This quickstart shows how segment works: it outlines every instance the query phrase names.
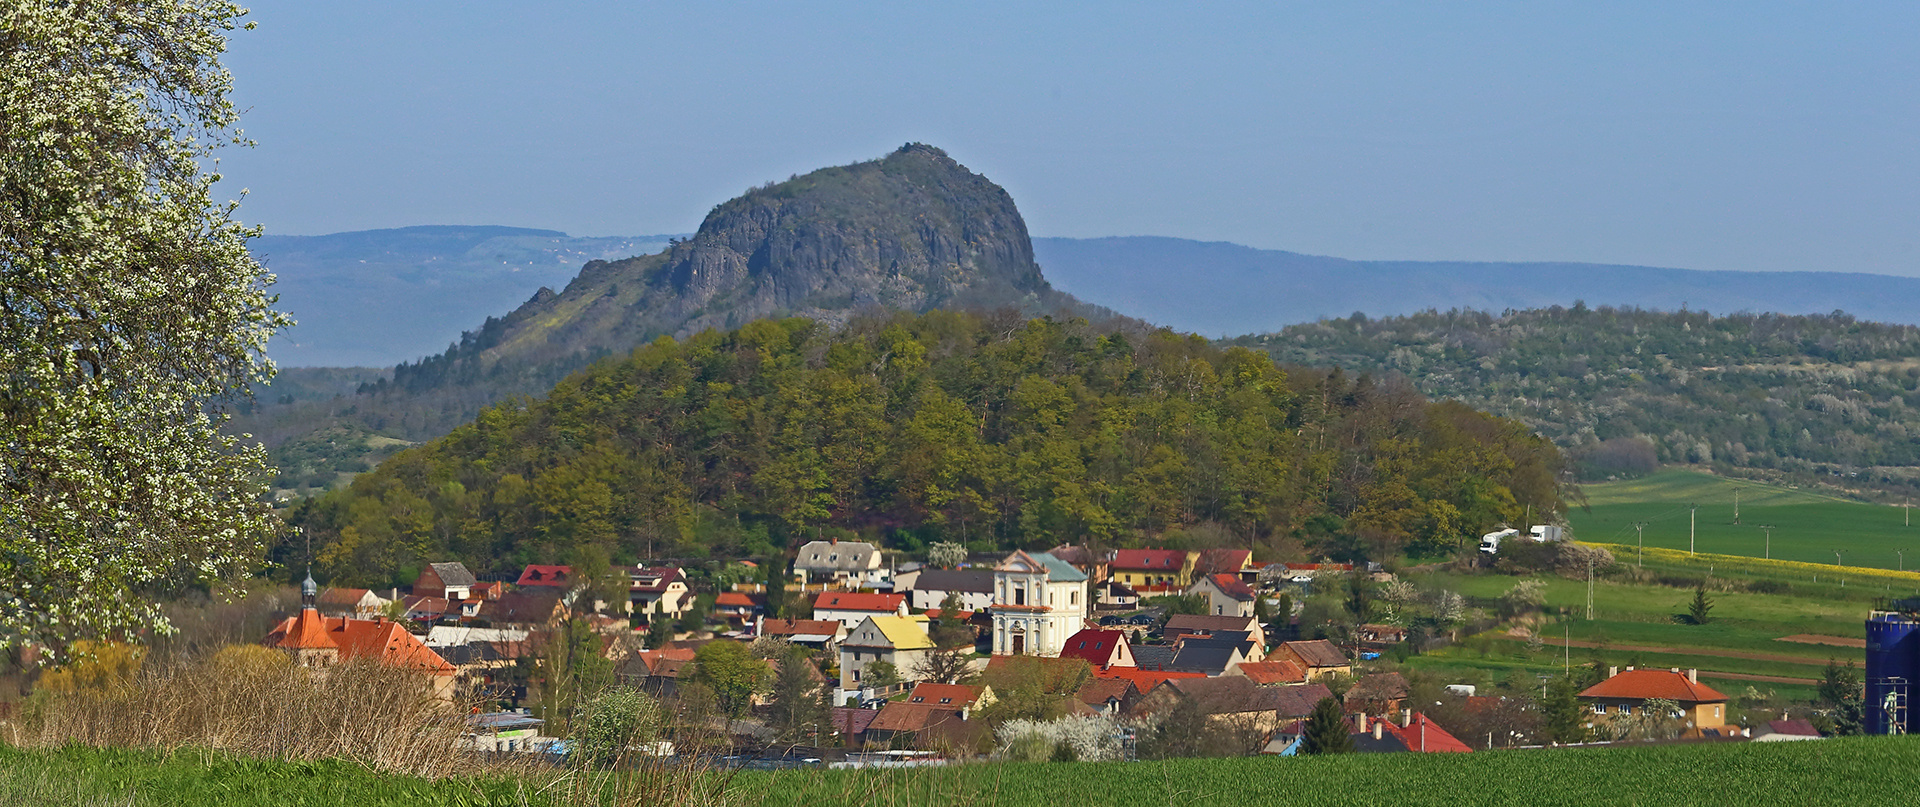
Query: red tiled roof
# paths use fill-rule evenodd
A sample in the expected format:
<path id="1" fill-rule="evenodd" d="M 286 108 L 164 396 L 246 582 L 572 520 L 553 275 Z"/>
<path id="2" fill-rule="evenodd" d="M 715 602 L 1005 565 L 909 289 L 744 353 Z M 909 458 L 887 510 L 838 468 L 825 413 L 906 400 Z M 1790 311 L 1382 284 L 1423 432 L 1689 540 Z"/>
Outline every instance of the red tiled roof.
<path id="1" fill-rule="evenodd" d="M 896 612 L 905 599 L 905 595 L 899 594 L 832 592 L 823 592 L 816 600 L 813 609 L 885 612 Z"/>
<path id="2" fill-rule="evenodd" d="M 1115 551 L 1115 555 L 1110 567 L 1116 570 L 1145 571 L 1167 571 L 1178 572 L 1183 569 L 1187 557 L 1185 551 L 1153 549 L 1122 549 Z"/>
<path id="3" fill-rule="evenodd" d="M 331 588 L 319 594 L 316 601 L 319 606 L 342 606 L 349 607 L 357 605 L 370 591 L 366 589 L 350 588 Z"/>
<path id="4" fill-rule="evenodd" d="M 1059 655 L 1064 658 L 1080 658 L 1097 668 L 1104 667 L 1112 663 L 1119 647 L 1127 643 L 1126 633 L 1122 631 L 1084 629 L 1068 638 Z"/>
<path id="5" fill-rule="evenodd" d="M 1306 672 L 1295 663 L 1285 660 L 1268 660 L 1260 662 L 1245 662 L 1239 665 L 1238 670 L 1256 684 L 1265 685 L 1304 683 L 1306 679 Z"/>
<path id="6" fill-rule="evenodd" d="M 1195 564 L 1195 574 L 1237 573 L 1244 569 L 1251 560 L 1251 551 L 1242 549 L 1213 549 L 1200 552 Z"/>
<path id="7" fill-rule="evenodd" d="M 1093 673 L 1098 679 L 1123 680 L 1131 682 L 1135 688 L 1142 692 L 1149 692 L 1155 687 L 1170 680 L 1197 678 L 1205 678 L 1206 674 L 1195 672 L 1143 671 L 1137 669 L 1116 667 L 1105 670 L 1097 670 Z"/>
<path id="8" fill-rule="evenodd" d="M 833 636 L 838 633 L 842 627 L 840 623 L 834 620 L 768 619 L 762 625 L 762 634 L 772 636 L 813 635 Z"/>
<path id="9" fill-rule="evenodd" d="M 1255 591 L 1236 576 L 1231 574 L 1222 573 L 1212 575 L 1209 579 L 1213 586 L 1226 594 L 1239 600 L 1250 601 L 1257 596 Z"/>
<path id="10" fill-rule="evenodd" d="M 1624 671 L 1581 692 L 1579 697 L 1588 698 L 1640 699 L 1662 698 L 1682 703 L 1723 702 L 1729 700 L 1727 696 L 1703 684 L 1690 680 L 1686 674 L 1674 671 L 1641 669 Z"/>
<path id="11" fill-rule="evenodd" d="M 283 620 L 268 636 L 267 644 L 286 649 L 337 649 L 341 662 L 357 658 L 373 658 L 390 665 L 414 668 L 437 674 L 454 674 L 455 668 L 395 622 L 384 620 L 363 620 L 344 617 L 332 618 L 320 616 L 314 609 L 303 609 L 300 615 Z"/>
<path id="12" fill-rule="evenodd" d="M 561 565 L 527 565 L 516 584 L 520 586 L 567 586 L 571 581 L 571 570 L 569 566 Z"/>
<path id="13" fill-rule="evenodd" d="M 941 619 L 944 610 L 937 608 L 925 610 L 924 615 L 931 619 Z M 956 613 L 956 618 L 962 621 L 970 620 L 974 616 L 975 612 L 971 610 L 961 610 Z"/>
<path id="14" fill-rule="evenodd" d="M 628 575 L 630 591 L 657 593 L 664 593 L 676 582 L 683 582 L 685 578 L 679 568 L 675 567 L 619 567 Z"/>
<path id="15" fill-rule="evenodd" d="M 915 686 L 907 699 L 907 703 L 924 704 L 935 707 L 957 709 L 971 706 L 980 697 L 980 690 L 975 687 L 963 685 L 934 683 L 920 683 Z"/>
<path id="16" fill-rule="evenodd" d="M 716 596 L 713 604 L 717 607 L 739 607 L 750 608 L 758 605 L 749 594 L 739 592 L 725 592 Z"/>
<path id="17" fill-rule="evenodd" d="M 1383 718 L 1370 718 L 1366 731 L 1371 732 L 1375 722 L 1383 725 L 1383 733 L 1395 736 L 1409 751 L 1429 753 L 1464 753 L 1473 751 L 1470 747 L 1446 731 L 1421 713 L 1416 712 L 1411 715 L 1410 725 L 1404 727 L 1392 720 Z"/>

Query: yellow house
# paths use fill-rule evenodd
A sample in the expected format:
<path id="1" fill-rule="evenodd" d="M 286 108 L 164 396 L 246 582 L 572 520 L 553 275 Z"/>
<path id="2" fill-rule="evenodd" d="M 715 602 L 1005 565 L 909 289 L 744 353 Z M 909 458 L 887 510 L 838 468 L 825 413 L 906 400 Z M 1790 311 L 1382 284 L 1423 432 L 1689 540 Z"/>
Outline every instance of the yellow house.
<path id="1" fill-rule="evenodd" d="M 1155 588 L 1177 588 L 1183 590 L 1190 585 L 1195 563 L 1199 553 L 1160 549 L 1124 549 L 1115 551 L 1110 566 L 1112 578 L 1137 591 Z"/>
<path id="2" fill-rule="evenodd" d="M 1581 692 L 1578 696 L 1589 705 L 1597 721 L 1635 714 L 1645 708 L 1647 700 L 1662 699 L 1675 703 L 1679 712 L 1678 716 L 1689 728 L 1708 729 L 1726 725 L 1727 696 L 1698 682 L 1697 670 L 1638 670 L 1630 667 L 1623 671 L 1611 670 L 1607 679 Z"/>

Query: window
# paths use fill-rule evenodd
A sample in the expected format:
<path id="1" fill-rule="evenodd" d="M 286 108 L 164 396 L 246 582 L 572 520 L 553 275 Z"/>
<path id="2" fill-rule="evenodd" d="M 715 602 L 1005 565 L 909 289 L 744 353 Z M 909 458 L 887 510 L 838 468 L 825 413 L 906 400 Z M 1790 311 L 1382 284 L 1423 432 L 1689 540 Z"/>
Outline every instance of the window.
<path id="1" fill-rule="evenodd" d="M 1606 714 L 1606 706 L 1603 704 L 1595 704 L 1593 708 L 1595 714 L 1602 715 Z"/>
<path id="2" fill-rule="evenodd" d="M 1631 715 L 1631 704 L 1621 704 L 1617 709 L 1619 715 Z"/>
<path id="3" fill-rule="evenodd" d="M 1718 718 L 1722 717 L 1722 706 L 1714 706 L 1714 717 Z"/>
<path id="4" fill-rule="evenodd" d="M 1069 592 L 1069 605 L 1078 605 L 1078 590 L 1076 590 Z"/>
<path id="5" fill-rule="evenodd" d="M 1026 604 L 1026 592 L 1023 586 L 1014 588 L 1014 604 L 1022 606 Z"/>

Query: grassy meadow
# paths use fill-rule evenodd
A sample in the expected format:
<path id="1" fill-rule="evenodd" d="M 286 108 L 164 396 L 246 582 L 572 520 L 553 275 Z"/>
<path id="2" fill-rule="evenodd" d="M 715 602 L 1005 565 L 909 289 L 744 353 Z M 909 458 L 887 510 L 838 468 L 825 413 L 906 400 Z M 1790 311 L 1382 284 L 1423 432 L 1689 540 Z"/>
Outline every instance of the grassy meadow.
<path id="1" fill-rule="evenodd" d="M 805 805 L 1024 807 L 1095 805 L 1184 805 L 1214 802 L 1308 802 L 1327 805 L 1453 805 L 1462 800 L 1488 805 L 1763 804 L 1883 803 L 1920 790 L 1920 769 L 1909 763 L 1920 753 L 1920 739 L 1871 737 L 1825 740 L 1814 743 L 1740 743 L 1482 752 L 1466 755 L 1379 754 L 1307 758 L 1262 757 L 1127 763 L 993 763 L 894 771 L 810 770 L 711 776 L 697 800 L 740 805 Z M 372 772 L 350 763 L 264 761 L 207 752 L 163 753 L 79 748 L 24 752 L 0 746 L 0 802 L 27 807 L 82 805 L 138 807 L 301 807 L 321 805 L 455 807 L 535 807 L 573 803 L 509 779 L 422 779 Z"/>
<path id="2" fill-rule="evenodd" d="M 1689 470 L 1667 469 L 1639 479 L 1583 485 L 1590 509 L 1575 508 L 1568 520 L 1578 540 L 1635 546 L 1635 522 L 1644 522 L 1645 547 L 1689 550 L 1689 505 L 1695 505 L 1694 551 L 1834 565 L 1838 550 L 1840 566 L 1920 569 L 1920 518 L 1907 527 L 1903 508 L 1852 501 L 1804 490 L 1724 478 Z M 1734 523 L 1735 490 L 1739 497 L 1739 524 Z M 1760 525 L 1773 525 L 1770 543 Z M 1910 550 L 1904 561 L 1896 550 Z"/>

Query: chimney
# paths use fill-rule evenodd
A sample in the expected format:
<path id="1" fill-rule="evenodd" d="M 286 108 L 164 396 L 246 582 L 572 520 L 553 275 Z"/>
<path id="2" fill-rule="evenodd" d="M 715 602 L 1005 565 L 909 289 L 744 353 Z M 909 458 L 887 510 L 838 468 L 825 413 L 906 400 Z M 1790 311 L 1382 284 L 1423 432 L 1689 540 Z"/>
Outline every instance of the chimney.
<path id="1" fill-rule="evenodd" d="M 1636 668 L 1633 666 L 1629 666 L 1624 669 L 1627 671 L 1634 671 Z"/>
<path id="2" fill-rule="evenodd" d="M 1384 718 L 1373 723 L 1372 728 L 1372 735 L 1375 740 L 1379 740 L 1383 739 L 1384 723 Z"/>
<path id="3" fill-rule="evenodd" d="M 1697 668 L 1690 668 L 1688 671 L 1688 679 L 1690 683 L 1697 684 L 1698 682 Z"/>
<path id="4" fill-rule="evenodd" d="M 897 607 L 897 615 L 905 617 L 909 615 L 909 609 L 906 600 L 903 598 L 899 603 Z"/>
<path id="5" fill-rule="evenodd" d="M 1365 732 L 1367 728 L 1366 714 L 1363 712 L 1353 714 L 1354 726 L 1354 731 L 1359 732 Z"/>
<path id="6" fill-rule="evenodd" d="M 1617 676 L 1619 672 L 1619 668 L 1616 666 L 1609 666 L 1608 678 Z"/>
<path id="7" fill-rule="evenodd" d="M 1402 727 L 1407 727 L 1411 725 L 1412 715 L 1411 709 L 1401 709 L 1401 723 Z"/>

